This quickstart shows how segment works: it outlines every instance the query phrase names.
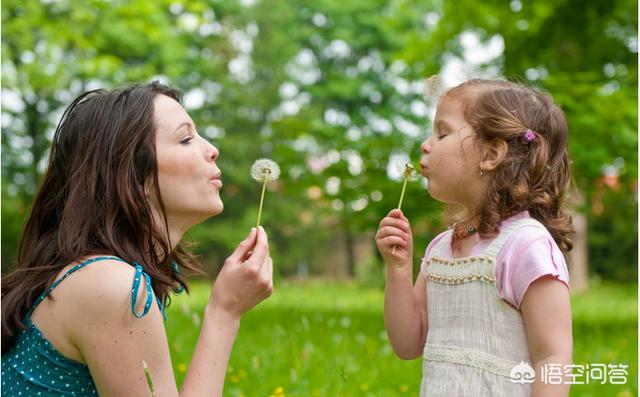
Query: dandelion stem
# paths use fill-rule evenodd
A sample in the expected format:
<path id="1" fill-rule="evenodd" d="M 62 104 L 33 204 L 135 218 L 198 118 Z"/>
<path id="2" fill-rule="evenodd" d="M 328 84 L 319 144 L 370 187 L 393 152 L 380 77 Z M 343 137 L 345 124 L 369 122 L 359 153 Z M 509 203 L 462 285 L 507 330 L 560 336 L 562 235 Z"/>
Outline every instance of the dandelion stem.
<path id="1" fill-rule="evenodd" d="M 397 208 L 400 209 L 402 205 L 405 191 L 407 184 L 408 179 L 408 175 L 405 175 L 404 180 L 404 181 L 398 206 Z M 394 245 L 392 251 L 392 255 L 394 255 L 397 247 L 398 246 Z"/>
<path id="2" fill-rule="evenodd" d="M 263 184 L 258 214 L 256 227 L 257 229 L 260 225 L 260 221 L 263 204 L 266 187 L 269 179 L 267 175 L 265 175 L 263 180 Z"/>
<path id="3" fill-rule="evenodd" d="M 145 375 L 152 397 L 156 396 L 154 389 L 154 385 L 149 371 L 145 360 L 142 361 Z"/>
<path id="4" fill-rule="evenodd" d="M 399 199 L 398 209 L 401 209 L 405 192 L 406 186 L 407 186 L 408 176 L 405 176 L 403 186 L 401 193 L 400 200 Z"/>

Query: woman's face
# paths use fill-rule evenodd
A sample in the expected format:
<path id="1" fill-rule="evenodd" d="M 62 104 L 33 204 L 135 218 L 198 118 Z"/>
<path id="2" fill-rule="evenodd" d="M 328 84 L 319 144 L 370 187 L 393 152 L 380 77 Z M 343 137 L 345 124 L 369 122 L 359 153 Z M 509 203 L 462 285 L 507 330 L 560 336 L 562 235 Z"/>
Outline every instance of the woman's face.
<path id="1" fill-rule="evenodd" d="M 191 118 L 178 102 L 166 95 L 157 95 L 154 100 L 154 116 L 156 131 L 156 148 L 159 189 L 164 203 L 166 216 L 170 227 L 187 228 L 201 222 L 211 216 L 219 214 L 223 209 L 223 203 L 220 197 L 221 181 L 221 172 L 215 162 L 219 153 L 217 149 L 198 134 Z M 149 189 L 150 199 L 158 209 L 158 201 L 153 189 Z"/>

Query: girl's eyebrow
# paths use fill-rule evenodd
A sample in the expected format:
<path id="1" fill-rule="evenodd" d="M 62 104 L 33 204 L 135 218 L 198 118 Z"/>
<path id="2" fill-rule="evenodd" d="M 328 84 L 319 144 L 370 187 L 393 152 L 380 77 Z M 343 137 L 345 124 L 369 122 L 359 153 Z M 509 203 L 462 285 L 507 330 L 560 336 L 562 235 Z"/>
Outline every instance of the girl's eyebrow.
<path id="1" fill-rule="evenodd" d="M 445 121 L 441 120 L 437 120 L 439 121 L 436 121 L 435 125 L 437 129 L 441 129 L 442 128 L 450 130 L 451 128 L 449 124 Z"/>

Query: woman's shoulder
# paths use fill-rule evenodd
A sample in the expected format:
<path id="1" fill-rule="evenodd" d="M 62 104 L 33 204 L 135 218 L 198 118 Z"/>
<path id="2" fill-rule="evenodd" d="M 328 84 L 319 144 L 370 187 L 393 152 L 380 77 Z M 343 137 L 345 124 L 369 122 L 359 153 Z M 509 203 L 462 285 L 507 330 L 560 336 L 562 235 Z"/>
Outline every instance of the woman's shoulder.
<path id="1" fill-rule="evenodd" d="M 103 259 L 98 256 L 90 256 L 70 263 L 62 269 L 56 278 L 58 282 L 48 295 L 53 299 L 44 299 L 33 312 L 32 319 L 50 343 L 67 357 L 83 362 L 82 355 L 78 353 L 77 342 L 82 339 L 81 335 L 93 324 L 122 324 L 122 321 L 112 321 L 116 319 L 122 319 L 124 314 L 130 313 L 132 282 L 136 271 L 131 265 L 116 258 Z"/>
<path id="2" fill-rule="evenodd" d="M 115 257 L 90 256 L 74 262 L 67 266 L 64 272 L 68 276 L 53 290 L 54 298 L 60 298 L 69 302 L 70 309 L 81 313 L 104 313 L 120 307 L 125 304 L 130 304 L 132 287 L 136 271 L 132 265 Z M 67 273 L 79 265 L 83 265 L 71 273 Z"/>

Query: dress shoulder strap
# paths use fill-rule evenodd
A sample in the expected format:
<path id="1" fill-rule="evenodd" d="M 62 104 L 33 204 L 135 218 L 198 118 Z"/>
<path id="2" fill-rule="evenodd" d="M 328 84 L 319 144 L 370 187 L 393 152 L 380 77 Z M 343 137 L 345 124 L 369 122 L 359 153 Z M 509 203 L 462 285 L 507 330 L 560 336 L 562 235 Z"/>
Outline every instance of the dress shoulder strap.
<path id="1" fill-rule="evenodd" d="M 132 289 L 132 298 L 131 309 L 134 316 L 138 318 L 144 317 L 148 312 L 151 306 L 153 293 L 152 289 L 150 276 L 145 272 L 140 264 L 134 261 L 133 265 L 136 272 L 134 278 Z M 34 302 L 31 308 L 26 314 L 25 319 L 27 323 L 31 323 L 31 315 L 36 308 L 62 281 L 75 272 L 88 265 L 95 262 L 107 260 L 114 260 L 126 263 L 126 261 L 118 257 L 112 256 L 100 256 L 82 262 L 68 270 L 61 278 L 57 280 L 46 290 L 42 292 Z M 146 282 L 146 290 L 147 296 L 143 311 L 141 314 L 135 312 L 141 277 L 144 277 Z M 166 316 L 164 306 L 156 295 L 156 301 L 160 309 L 164 319 L 166 320 Z"/>
<path id="2" fill-rule="evenodd" d="M 448 229 L 445 233 L 440 240 L 433 249 L 432 252 L 433 252 L 431 256 L 435 256 L 437 257 L 444 258 L 447 250 L 450 246 L 452 237 L 453 229 Z"/>
<path id="3" fill-rule="evenodd" d="M 498 235 L 489 245 L 485 250 L 485 255 L 489 256 L 495 259 L 504 245 L 511 235 L 519 229 L 526 226 L 533 226 L 544 227 L 540 222 L 532 218 L 523 218 L 518 220 L 517 220 L 510 224 L 504 229 L 500 231 Z"/>

